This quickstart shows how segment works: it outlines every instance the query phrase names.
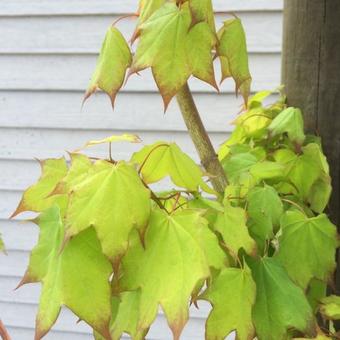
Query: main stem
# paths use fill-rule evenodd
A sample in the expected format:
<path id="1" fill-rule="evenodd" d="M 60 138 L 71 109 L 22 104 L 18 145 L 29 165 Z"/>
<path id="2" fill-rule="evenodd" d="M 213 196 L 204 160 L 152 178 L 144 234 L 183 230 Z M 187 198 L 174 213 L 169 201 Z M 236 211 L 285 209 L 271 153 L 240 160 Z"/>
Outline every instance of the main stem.
<path id="1" fill-rule="evenodd" d="M 218 193 L 223 194 L 227 183 L 227 179 L 224 171 L 215 151 L 201 119 L 187 82 L 179 91 L 177 94 L 177 100 L 183 117 L 189 133 L 197 151 L 201 161 L 201 163 L 205 169 L 211 176 L 211 182 L 214 188 Z"/>

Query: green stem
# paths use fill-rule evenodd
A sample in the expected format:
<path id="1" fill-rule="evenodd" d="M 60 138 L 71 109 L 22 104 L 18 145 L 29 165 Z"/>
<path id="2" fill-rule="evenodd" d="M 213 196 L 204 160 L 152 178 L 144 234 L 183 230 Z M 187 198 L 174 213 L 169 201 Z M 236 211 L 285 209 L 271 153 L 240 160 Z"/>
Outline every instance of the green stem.
<path id="1" fill-rule="evenodd" d="M 222 166 L 213 147 L 209 137 L 203 124 L 189 88 L 187 82 L 179 91 L 177 94 L 177 100 L 190 136 L 196 148 L 202 164 L 205 169 L 211 176 L 211 182 L 214 188 L 218 193 L 223 194 L 227 183 L 227 179 Z"/>

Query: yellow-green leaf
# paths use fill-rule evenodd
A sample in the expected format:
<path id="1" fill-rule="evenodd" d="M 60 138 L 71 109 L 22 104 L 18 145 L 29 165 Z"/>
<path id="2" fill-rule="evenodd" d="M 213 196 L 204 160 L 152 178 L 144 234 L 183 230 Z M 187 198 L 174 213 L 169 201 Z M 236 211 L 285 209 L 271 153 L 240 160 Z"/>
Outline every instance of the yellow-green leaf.
<path id="1" fill-rule="evenodd" d="M 253 256 L 256 252 L 256 242 L 250 237 L 246 223 L 247 221 L 246 211 L 239 207 L 233 207 L 227 202 L 225 206 L 224 213 L 219 215 L 217 220 L 215 224 L 215 229 L 220 232 L 224 241 L 226 245 L 231 251 L 233 257 L 237 257 L 239 249 L 244 249 L 246 253 Z"/>
<path id="2" fill-rule="evenodd" d="M 40 228 L 40 237 L 37 245 L 32 252 L 29 265 L 21 284 L 36 282 L 42 282 L 42 289 L 36 323 L 36 334 L 35 339 L 41 339 L 50 329 L 57 319 L 61 308 L 64 304 L 79 317 L 104 336 L 108 336 L 110 316 L 110 302 L 111 296 L 109 278 L 112 272 L 112 267 L 110 263 L 102 253 L 100 245 L 94 230 L 90 228 L 76 236 L 67 244 L 61 253 L 60 252 L 64 237 L 64 227 L 59 209 L 56 205 L 43 212 L 37 221 Z"/>
<path id="3" fill-rule="evenodd" d="M 128 245 L 128 237 L 130 232 L 134 227 L 139 229 L 142 232 L 146 226 L 150 212 L 150 193 L 143 185 L 136 171 L 133 166 L 122 161 L 116 164 L 105 161 L 97 161 L 82 181 L 72 188 L 72 192 L 69 199 L 68 209 L 66 215 L 66 233 L 68 238 L 77 234 L 88 227 L 93 226 L 96 231 L 104 252 L 109 258 L 113 260 L 124 253 Z"/>
<path id="4" fill-rule="evenodd" d="M 188 189 L 190 191 L 198 191 L 199 186 L 205 191 L 209 193 L 215 193 L 203 180 L 204 173 L 198 165 L 178 147 L 175 143 L 158 142 L 154 144 L 145 146 L 143 149 L 133 155 L 132 161 L 140 165 L 140 171 L 145 182 L 149 184 L 157 182 L 169 175 L 174 184 L 180 187 Z"/>
<path id="5" fill-rule="evenodd" d="M 204 21 L 208 23 L 211 31 L 215 34 L 215 25 L 214 12 L 212 2 L 211 0 L 189 0 L 189 4 L 192 16 L 193 24 L 196 24 L 200 22 Z"/>
<path id="6" fill-rule="evenodd" d="M 139 24 L 141 24 L 143 23 L 157 10 L 165 3 L 165 0 L 140 0 L 139 3 L 139 11 L 138 9 L 139 17 Z"/>
<path id="7" fill-rule="evenodd" d="M 232 331 L 236 331 L 236 339 L 241 340 L 253 339 L 255 332 L 252 320 L 252 308 L 255 301 L 256 290 L 256 286 L 252 278 L 249 268 L 246 265 L 244 269 L 234 268 L 226 268 L 214 279 L 206 292 L 200 297 L 208 300 L 212 303 L 213 307 L 206 322 L 206 339 L 224 340 Z"/>
<path id="8" fill-rule="evenodd" d="M 240 18 L 234 18 L 225 21 L 223 27 L 218 31 L 219 43 L 217 53 L 221 61 L 222 73 L 222 81 L 228 77 L 232 77 L 236 84 L 236 92 L 240 91 L 246 103 L 250 92 L 251 76 L 249 71 L 247 50 L 245 33 Z"/>
<path id="9" fill-rule="evenodd" d="M 186 42 L 191 20 L 190 12 L 187 4 L 183 4 L 180 9 L 175 3 L 167 3 L 159 9 L 145 22 L 140 27 L 140 41 L 133 59 L 130 73 L 134 73 L 150 67 L 152 68 L 153 75 L 164 101 L 166 109 L 171 99 L 186 82 L 191 74 L 191 69 L 187 52 Z"/>
<path id="10" fill-rule="evenodd" d="M 108 94 L 114 107 L 116 95 L 122 86 L 124 82 L 126 72 L 132 61 L 132 57 L 130 49 L 126 41 L 123 36 L 117 28 L 111 26 L 108 30 L 105 37 L 97 63 L 96 67 L 91 79 L 89 86 L 85 95 L 85 100 L 93 94 L 98 88 Z"/>
<path id="11" fill-rule="evenodd" d="M 138 236 L 134 238 L 128 252 L 123 259 L 123 276 L 121 282 L 121 288 L 128 290 L 141 289 L 140 311 L 138 329 L 147 329 L 156 318 L 159 303 L 165 313 L 166 317 L 175 339 L 178 339 L 188 319 L 188 309 L 190 297 L 199 282 L 210 275 L 209 266 L 206 250 L 201 248 L 205 241 L 201 237 L 208 233 L 212 233 L 207 226 L 207 221 L 203 219 L 198 211 L 192 210 L 177 211 L 171 215 L 159 210 L 154 210 L 151 215 L 150 221 L 144 238 L 144 247 L 140 244 Z M 216 239 L 215 250 L 218 247 Z"/>
<path id="12" fill-rule="evenodd" d="M 187 45 L 187 49 L 192 70 L 192 75 L 210 84 L 217 89 L 219 88 L 216 83 L 213 64 L 213 60 L 211 50 L 216 44 L 217 40 L 215 35 L 209 26 L 206 22 L 202 22 L 193 26 L 190 30 L 187 37 L 188 41 Z"/>
<path id="13" fill-rule="evenodd" d="M 335 295 L 331 295 L 322 299 L 320 305 L 320 311 L 322 315 L 328 319 L 335 320 L 339 320 L 340 318 L 340 297 Z"/>
<path id="14" fill-rule="evenodd" d="M 57 195 L 49 196 L 55 188 L 57 184 L 61 181 L 66 174 L 68 170 L 66 162 L 64 158 L 58 159 L 49 159 L 40 161 L 41 169 L 42 174 L 37 183 L 28 188 L 24 193 L 20 202 L 14 213 L 10 216 L 13 217 L 24 211 L 29 211 L 40 212 L 50 207 L 54 204 L 57 204 L 63 207 L 65 206 L 65 197 L 62 195 Z"/>
<path id="15" fill-rule="evenodd" d="M 82 148 L 75 150 L 75 152 L 77 152 L 86 148 L 90 146 L 92 146 L 100 144 L 108 144 L 114 142 L 123 142 L 138 143 L 142 142 L 138 135 L 128 134 L 123 134 L 121 135 L 113 135 L 103 139 L 99 140 L 92 140 L 87 142 Z"/>

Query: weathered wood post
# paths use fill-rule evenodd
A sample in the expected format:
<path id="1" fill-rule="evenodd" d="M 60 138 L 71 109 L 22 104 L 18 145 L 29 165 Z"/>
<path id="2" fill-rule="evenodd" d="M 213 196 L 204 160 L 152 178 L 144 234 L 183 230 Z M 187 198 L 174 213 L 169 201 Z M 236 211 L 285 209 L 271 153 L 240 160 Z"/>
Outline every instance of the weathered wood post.
<path id="1" fill-rule="evenodd" d="M 322 137 L 324 150 L 328 158 L 330 164 L 333 188 L 333 192 L 329 209 L 330 217 L 340 230 L 340 106 L 340 0 L 284 0 L 284 21 L 282 75 L 282 81 L 285 85 L 289 105 L 300 107 L 304 115 L 307 131 L 316 133 Z M 336 278 L 337 293 L 340 294 L 340 256 L 338 256 L 338 268 Z"/>

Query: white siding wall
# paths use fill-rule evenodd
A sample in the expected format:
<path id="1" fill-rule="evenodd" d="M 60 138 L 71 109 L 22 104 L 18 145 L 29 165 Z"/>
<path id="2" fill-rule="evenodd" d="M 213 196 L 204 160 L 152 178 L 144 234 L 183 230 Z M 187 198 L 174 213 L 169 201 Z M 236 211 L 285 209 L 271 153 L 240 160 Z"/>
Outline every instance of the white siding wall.
<path id="1" fill-rule="evenodd" d="M 107 26 L 118 16 L 135 10 L 138 0 L 0 0 L 0 229 L 8 249 L 8 257 L 0 255 L 0 315 L 15 340 L 33 339 L 35 315 L 39 293 L 39 285 L 26 286 L 17 291 L 13 291 L 25 270 L 29 253 L 37 240 L 37 228 L 30 224 L 21 224 L 20 217 L 12 221 L 6 220 L 18 203 L 22 190 L 35 181 L 39 173 L 39 166 L 32 158 L 58 157 L 66 150 L 72 150 L 84 144 L 87 140 L 107 136 L 118 131 L 132 131 L 138 133 L 147 144 L 160 139 L 174 141 L 196 158 L 193 146 L 187 136 L 179 111 L 174 102 L 164 116 L 162 102 L 148 71 L 142 77 L 134 76 L 117 98 L 115 111 L 112 112 L 109 100 L 102 94 L 91 97 L 81 112 L 82 97 L 95 63 L 96 56 Z M 254 80 L 253 90 L 272 89 L 280 84 L 280 56 L 281 42 L 282 0 L 215 0 L 218 11 L 235 11 L 243 20 L 247 32 L 251 69 Z M 232 81 L 226 81 L 219 95 L 213 92 L 207 85 L 193 80 L 191 85 L 204 120 L 216 146 L 226 138 L 231 129 L 228 124 L 238 110 L 241 100 L 234 97 Z M 60 319 L 46 339 L 62 340 L 67 339 L 78 340 L 90 339 L 89 330 L 84 324 L 75 325 L 76 318 L 67 310 L 63 310 Z M 203 339 L 204 325 L 202 318 L 207 309 L 203 307 L 200 311 L 195 311 L 182 339 Z M 171 339 L 164 318 L 161 314 L 148 339 Z M 115 158 L 125 158 L 137 147 L 129 145 L 114 145 Z M 132 31 L 133 19 L 121 21 L 119 27 L 126 35 Z M 107 151 L 99 148 L 91 153 L 102 155 Z M 216 19 L 220 22 L 224 19 L 219 15 Z"/>

